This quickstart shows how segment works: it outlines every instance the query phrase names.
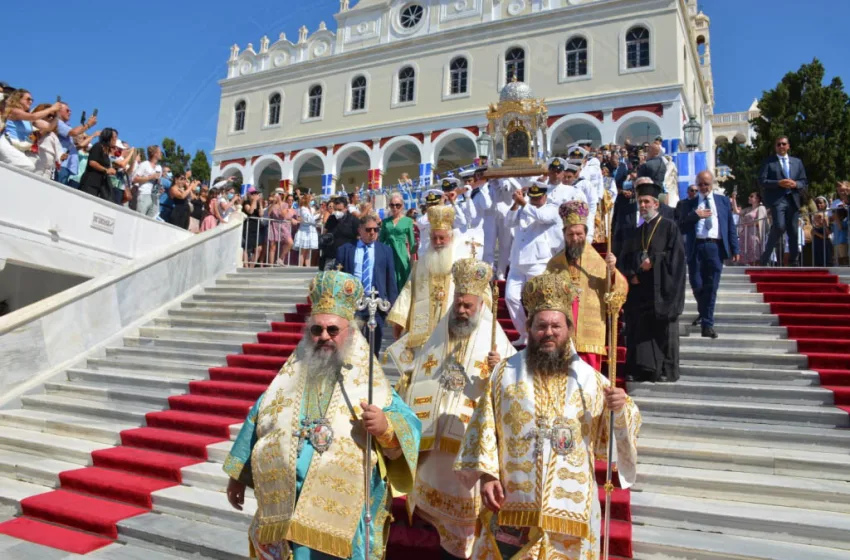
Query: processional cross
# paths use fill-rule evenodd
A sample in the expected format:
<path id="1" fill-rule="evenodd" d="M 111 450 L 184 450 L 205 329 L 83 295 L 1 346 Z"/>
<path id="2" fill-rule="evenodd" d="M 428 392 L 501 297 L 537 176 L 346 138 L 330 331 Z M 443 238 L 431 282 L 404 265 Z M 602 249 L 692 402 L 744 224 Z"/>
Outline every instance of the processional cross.
<path id="1" fill-rule="evenodd" d="M 483 247 L 483 244 L 479 243 L 474 240 L 470 240 L 463 242 L 466 244 L 470 246 L 470 247 L 472 258 L 477 258 L 477 251 L 476 247 Z"/>

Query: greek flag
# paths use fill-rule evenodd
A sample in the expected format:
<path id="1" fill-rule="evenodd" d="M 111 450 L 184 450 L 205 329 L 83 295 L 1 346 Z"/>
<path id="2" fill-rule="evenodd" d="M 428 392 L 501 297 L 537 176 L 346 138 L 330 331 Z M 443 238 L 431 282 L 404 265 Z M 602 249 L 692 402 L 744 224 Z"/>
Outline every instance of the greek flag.
<path id="1" fill-rule="evenodd" d="M 682 152 L 674 155 L 674 161 L 678 170 L 679 179 L 678 183 L 680 200 L 687 198 L 687 190 L 690 185 L 695 184 L 697 174 L 703 171 L 707 170 L 707 156 L 706 152 Z"/>
<path id="2" fill-rule="evenodd" d="M 331 174 L 323 174 L 322 177 L 322 195 L 331 195 L 332 191 L 333 175 Z"/>
<path id="3" fill-rule="evenodd" d="M 673 156 L 679 152 L 680 143 L 680 139 L 669 139 L 665 140 L 662 140 L 662 146 L 664 150 L 665 155 L 669 155 Z"/>

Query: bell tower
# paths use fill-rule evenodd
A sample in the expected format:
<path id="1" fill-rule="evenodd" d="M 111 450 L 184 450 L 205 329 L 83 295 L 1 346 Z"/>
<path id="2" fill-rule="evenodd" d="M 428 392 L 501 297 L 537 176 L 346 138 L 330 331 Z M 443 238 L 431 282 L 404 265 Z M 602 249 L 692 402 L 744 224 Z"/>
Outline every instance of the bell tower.
<path id="1" fill-rule="evenodd" d="M 690 19 L 696 42 L 696 47 L 698 55 L 698 61 L 707 90 L 709 105 L 713 107 L 714 101 L 713 75 L 711 65 L 710 38 L 710 18 L 702 12 L 699 8 L 696 0 L 688 0 L 687 4 Z"/>

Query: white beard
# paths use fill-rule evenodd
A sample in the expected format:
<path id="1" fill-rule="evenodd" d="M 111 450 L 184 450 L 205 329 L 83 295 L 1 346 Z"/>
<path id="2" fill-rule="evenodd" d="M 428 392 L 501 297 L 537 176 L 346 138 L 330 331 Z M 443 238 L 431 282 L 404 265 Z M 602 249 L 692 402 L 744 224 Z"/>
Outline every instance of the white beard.
<path id="1" fill-rule="evenodd" d="M 444 247 L 443 249 L 437 249 L 432 246 L 427 251 L 425 255 L 423 264 L 430 275 L 443 276 L 451 273 L 453 262 L 453 258 L 451 246 Z"/>
<path id="2" fill-rule="evenodd" d="M 644 221 L 648 222 L 652 220 L 658 215 L 658 211 L 656 210 L 648 210 L 645 212 L 641 213 L 641 217 L 645 220 Z"/>
<path id="3" fill-rule="evenodd" d="M 481 320 L 480 311 L 474 314 L 461 324 L 457 322 L 459 321 L 453 307 L 449 313 L 449 317 L 448 328 L 451 335 L 460 338 L 467 338 L 473 334 L 479 326 Z"/>

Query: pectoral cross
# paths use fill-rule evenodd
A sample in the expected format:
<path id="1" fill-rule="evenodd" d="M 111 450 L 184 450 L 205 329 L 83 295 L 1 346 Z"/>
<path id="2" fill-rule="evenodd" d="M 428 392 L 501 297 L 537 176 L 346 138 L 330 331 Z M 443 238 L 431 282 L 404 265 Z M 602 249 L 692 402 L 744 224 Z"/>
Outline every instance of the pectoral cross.
<path id="1" fill-rule="evenodd" d="M 476 247 L 483 247 L 483 244 L 479 243 L 474 240 L 469 240 L 464 242 L 470 246 L 470 250 L 471 252 L 472 258 L 477 258 L 477 251 Z"/>
<path id="2" fill-rule="evenodd" d="M 537 427 L 529 431 L 524 437 L 525 440 L 534 440 L 535 452 L 536 458 L 542 456 L 544 447 L 544 443 L 547 438 L 551 438 L 553 430 L 549 425 L 548 418 L 537 418 L 536 423 Z"/>
<path id="3" fill-rule="evenodd" d="M 433 355 L 429 355 L 427 361 L 422 365 L 426 372 L 426 375 L 431 376 L 431 370 L 439 363 L 434 359 Z"/>

